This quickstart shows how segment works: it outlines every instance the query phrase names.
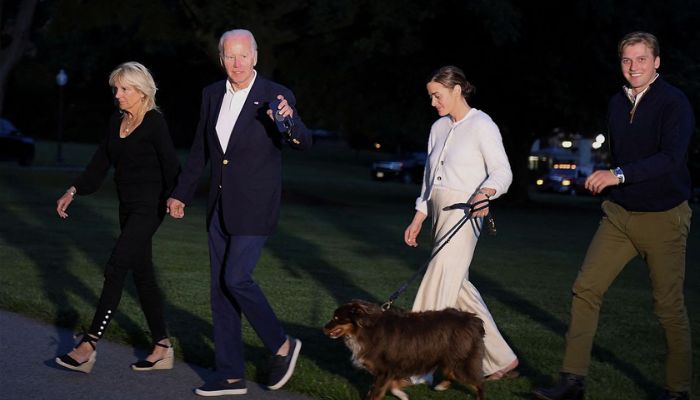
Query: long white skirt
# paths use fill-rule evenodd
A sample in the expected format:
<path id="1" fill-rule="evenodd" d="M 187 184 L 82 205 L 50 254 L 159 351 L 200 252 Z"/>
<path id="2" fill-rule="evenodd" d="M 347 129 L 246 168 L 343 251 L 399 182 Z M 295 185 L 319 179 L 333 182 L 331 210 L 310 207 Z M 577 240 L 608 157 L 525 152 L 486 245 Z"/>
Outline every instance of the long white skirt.
<path id="1" fill-rule="evenodd" d="M 492 316 L 478 291 L 468 279 L 469 268 L 479 236 L 477 225 L 481 226 L 482 220 L 469 220 L 439 253 L 431 261 L 421 283 L 413 305 L 412 311 L 438 310 L 450 307 L 469 312 L 474 313 L 483 320 L 485 331 L 485 355 L 483 363 L 484 376 L 489 375 L 505 368 L 515 360 L 516 356 L 501 335 Z M 454 226 L 464 215 L 464 211 L 460 210 L 441 211 L 445 206 L 466 202 L 471 194 L 447 189 L 435 189 L 432 194 L 429 204 L 433 221 L 433 252 L 450 234 Z"/>

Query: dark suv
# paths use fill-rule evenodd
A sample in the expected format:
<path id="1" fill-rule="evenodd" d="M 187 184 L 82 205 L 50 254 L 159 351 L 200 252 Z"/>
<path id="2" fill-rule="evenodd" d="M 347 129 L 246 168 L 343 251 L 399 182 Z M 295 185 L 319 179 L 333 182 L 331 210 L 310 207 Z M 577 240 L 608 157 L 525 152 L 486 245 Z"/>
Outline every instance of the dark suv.
<path id="1" fill-rule="evenodd" d="M 377 161 L 372 164 L 371 171 L 372 178 L 376 180 L 393 180 L 405 183 L 422 183 L 424 169 L 427 157 L 427 153 L 423 152 L 417 152 L 415 153 L 410 153 L 403 157 L 385 161 Z"/>
<path id="2" fill-rule="evenodd" d="M 543 176 L 537 179 L 535 183 L 537 190 L 545 192 L 565 193 L 574 195 L 581 194 L 587 194 L 584 184 L 587 176 L 584 172 L 576 168 L 576 164 L 563 163 L 556 164 Z"/>
<path id="3" fill-rule="evenodd" d="M 20 165 L 27 166 L 33 162 L 35 153 L 35 142 L 33 138 L 24 135 L 10 122 L 4 118 L 0 118 L 0 160 L 16 160 Z"/>

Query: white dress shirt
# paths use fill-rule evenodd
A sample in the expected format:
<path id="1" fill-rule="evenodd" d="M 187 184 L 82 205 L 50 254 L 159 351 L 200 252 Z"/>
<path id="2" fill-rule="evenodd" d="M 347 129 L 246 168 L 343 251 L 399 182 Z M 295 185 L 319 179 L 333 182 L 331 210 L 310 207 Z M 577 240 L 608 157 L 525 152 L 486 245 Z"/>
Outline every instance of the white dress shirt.
<path id="1" fill-rule="evenodd" d="M 426 164 L 421 194 L 417 199 L 415 209 L 427 215 L 428 211 L 427 203 L 434 189 L 445 188 L 465 192 L 465 203 L 479 188 L 486 187 L 495 189 L 496 193 L 491 199 L 497 198 L 506 192 L 512 181 L 512 174 L 499 129 L 487 114 L 473 107 L 462 120 L 453 123 L 449 116 L 438 119 L 432 126 L 428 143 L 428 159 Z"/>
<path id="2" fill-rule="evenodd" d="M 239 116 L 243 106 L 254 83 L 258 73 L 254 69 L 254 76 L 250 83 L 245 89 L 235 90 L 228 79 L 226 81 L 226 90 L 218 117 L 216 127 L 216 131 L 223 151 L 225 154 L 232 131 Z"/>

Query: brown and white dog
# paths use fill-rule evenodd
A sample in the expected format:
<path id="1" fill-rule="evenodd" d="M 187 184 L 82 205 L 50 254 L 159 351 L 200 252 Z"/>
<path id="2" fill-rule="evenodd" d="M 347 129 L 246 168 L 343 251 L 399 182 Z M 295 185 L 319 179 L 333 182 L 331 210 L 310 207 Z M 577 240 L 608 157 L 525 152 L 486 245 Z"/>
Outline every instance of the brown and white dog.
<path id="1" fill-rule="evenodd" d="M 408 396 L 400 389 L 410 384 L 407 378 L 428 373 L 437 368 L 441 369 L 444 381 L 436 386 L 436 390 L 446 390 L 452 380 L 473 386 L 478 400 L 484 400 L 482 362 L 484 355 L 484 330 L 482 320 L 473 314 L 452 309 L 420 312 L 404 312 L 391 309 L 384 311 L 378 305 L 360 300 L 354 300 L 336 309 L 332 318 L 324 327 L 323 332 L 332 339 L 343 338 L 352 355 L 352 361 L 358 367 L 365 369 L 376 378 L 367 396 L 371 400 L 382 400 L 389 389 L 399 399 L 408 400 Z"/>

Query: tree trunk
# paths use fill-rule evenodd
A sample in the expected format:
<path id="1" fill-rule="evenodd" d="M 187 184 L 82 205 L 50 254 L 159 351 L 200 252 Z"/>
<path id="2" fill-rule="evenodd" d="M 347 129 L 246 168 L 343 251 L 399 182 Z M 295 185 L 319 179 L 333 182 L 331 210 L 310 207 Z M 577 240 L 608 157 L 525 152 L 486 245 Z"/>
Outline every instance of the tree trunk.
<path id="1" fill-rule="evenodd" d="M 10 33 L 10 45 L 5 49 L 0 51 L 0 117 L 3 113 L 4 99 L 6 91 L 5 89 L 10 72 L 18 63 L 23 55 L 29 40 L 31 25 L 38 0 L 22 0 L 18 7 L 18 11 Z"/>

